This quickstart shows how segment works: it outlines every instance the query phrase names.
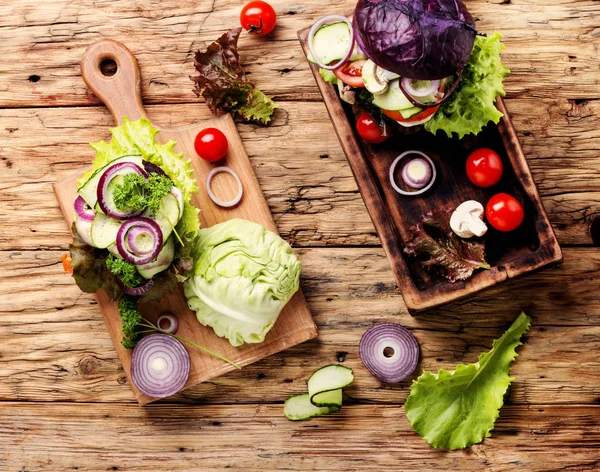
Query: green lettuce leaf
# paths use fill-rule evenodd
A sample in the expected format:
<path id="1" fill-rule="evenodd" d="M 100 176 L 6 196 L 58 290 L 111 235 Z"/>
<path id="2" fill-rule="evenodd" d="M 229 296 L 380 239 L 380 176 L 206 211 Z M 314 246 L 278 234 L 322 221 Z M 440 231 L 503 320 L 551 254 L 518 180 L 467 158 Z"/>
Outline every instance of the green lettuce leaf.
<path id="1" fill-rule="evenodd" d="M 173 150 L 177 142 L 170 140 L 164 144 L 156 142 L 155 138 L 159 130 L 153 127 L 149 119 L 141 118 L 132 122 L 127 117 L 123 117 L 123 125 L 111 129 L 112 138 L 109 143 L 102 141 L 89 144 L 96 152 L 96 157 L 92 165 L 92 169 L 84 174 L 78 181 L 80 187 L 84 185 L 94 172 L 121 156 L 129 154 L 141 154 L 144 160 L 160 167 L 173 182 L 175 186 L 181 190 L 184 197 L 184 213 L 176 228 L 184 245 L 178 245 L 178 253 L 177 258 L 189 258 L 200 225 L 198 217 L 199 210 L 190 203 L 192 195 L 198 192 L 190 160 L 184 160 L 184 153 L 177 153 Z"/>
<path id="2" fill-rule="evenodd" d="M 300 264 L 289 245 L 277 235 L 258 224 L 242 219 L 232 219 L 200 231 L 193 253 L 195 264 L 191 277 L 184 282 L 184 290 L 190 308 L 196 312 L 199 322 L 206 326 L 211 326 L 218 336 L 226 337 L 234 347 L 245 343 L 258 343 L 263 341 L 268 331 L 272 328 L 282 309 L 299 287 Z"/>
<path id="3" fill-rule="evenodd" d="M 338 80 L 333 71 L 325 69 L 320 68 L 319 71 L 320 74 L 325 81 L 335 85 L 336 84 L 338 83 Z"/>
<path id="4" fill-rule="evenodd" d="M 198 51 L 195 56 L 195 67 L 200 75 L 190 78 L 195 84 L 194 92 L 198 96 L 202 95 L 210 109 L 215 115 L 224 112 L 229 112 L 248 121 L 266 124 L 270 121 L 277 104 L 265 95 L 249 81 L 240 62 L 237 46 L 241 28 L 229 30 L 213 43 L 209 45 L 206 51 Z"/>
<path id="5" fill-rule="evenodd" d="M 449 222 L 452 211 L 435 210 L 426 214 L 420 222 L 410 228 L 411 238 L 407 243 L 404 252 L 409 255 L 418 257 L 420 263 L 428 269 L 436 271 L 451 282 L 459 280 L 465 280 L 471 276 L 476 269 L 489 269 L 490 265 L 485 260 L 484 241 L 460 238 L 451 230 Z"/>
<path id="6" fill-rule="evenodd" d="M 505 45 L 499 39 L 503 36 L 496 32 L 491 37 L 477 36 L 474 45 L 464 69 L 460 84 L 457 89 L 447 101 L 443 103 L 432 119 L 425 124 L 425 129 L 434 134 L 439 130 L 444 131 L 450 138 L 455 132 L 461 140 L 466 134 L 478 134 L 488 122 L 498 123 L 502 115 L 497 109 L 494 104 L 497 95 L 504 96 L 503 79 L 510 71 L 502 64 L 500 54 Z"/>
<path id="7" fill-rule="evenodd" d="M 404 406 L 407 417 L 414 431 L 420 435 L 431 445 L 437 448 L 452 449 L 464 448 L 482 441 L 485 437 L 489 437 L 504 401 L 504 396 L 513 378 L 509 376 L 511 364 L 517 356 L 515 350 L 521 343 L 520 338 L 530 328 L 531 318 L 522 312 L 502 337 L 494 341 L 490 352 L 482 353 L 476 363 L 467 365 L 458 365 L 455 371 L 439 370 L 436 374 L 425 371 L 411 386 L 411 392 Z"/>

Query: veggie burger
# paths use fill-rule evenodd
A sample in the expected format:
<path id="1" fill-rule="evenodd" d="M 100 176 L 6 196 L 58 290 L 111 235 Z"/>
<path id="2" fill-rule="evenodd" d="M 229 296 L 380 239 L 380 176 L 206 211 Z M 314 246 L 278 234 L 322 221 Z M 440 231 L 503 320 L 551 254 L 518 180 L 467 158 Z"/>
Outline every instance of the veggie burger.
<path id="1" fill-rule="evenodd" d="M 337 85 L 342 100 L 370 111 L 382 134 L 386 135 L 386 124 L 395 122 L 404 127 L 424 126 L 426 130 L 435 134 L 441 129 L 449 136 L 456 134 L 460 139 L 468 134 L 477 134 L 490 121 L 497 123 L 502 115 L 493 104 L 497 95 L 504 95 L 502 80 L 509 70 L 502 65 L 499 54 L 504 47 L 499 32 L 487 37 L 476 32 L 474 19 L 460 0 L 358 0 L 352 19 L 339 15 L 329 15 L 318 20 L 310 30 L 308 41 L 311 61 L 319 66 L 322 77 L 327 81 Z M 360 133 L 369 142 L 380 142 L 375 135 L 369 139 Z"/>

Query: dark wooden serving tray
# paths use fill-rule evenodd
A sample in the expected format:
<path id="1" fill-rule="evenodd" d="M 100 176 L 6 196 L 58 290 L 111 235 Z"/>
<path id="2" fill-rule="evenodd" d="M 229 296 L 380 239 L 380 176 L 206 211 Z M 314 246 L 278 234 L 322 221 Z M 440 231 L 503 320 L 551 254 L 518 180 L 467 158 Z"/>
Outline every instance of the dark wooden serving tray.
<path id="1" fill-rule="evenodd" d="M 489 125 L 477 136 L 470 136 L 460 140 L 436 136 L 424 130 L 390 139 L 385 143 L 372 146 L 362 141 L 356 134 L 352 112 L 339 98 L 336 88 L 322 79 L 317 66 L 310 64 L 311 68 L 340 142 L 353 172 L 359 189 L 391 264 L 406 305 L 411 313 L 433 308 L 470 295 L 506 280 L 562 261 L 562 254 L 558 242 L 547 217 L 506 107 L 501 97 L 497 98 L 496 105 L 504 116 L 497 125 Z M 422 215 L 433 209 L 453 209 L 465 200 L 474 199 L 485 205 L 491 196 L 499 192 L 510 193 L 523 204 L 526 216 L 521 228 L 509 233 L 499 233 L 490 227 L 486 236 L 486 258 L 492 269 L 478 271 L 468 280 L 451 283 L 427 270 L 415 259 L 404 254 L 405 241 L 409 238 L 409 228 L 421 219 Z M 399 195 L 390 184 L 388 174 L 391 162 L 405 150 L 422 150 L 434 160 L 439 175 L 432 189 L 420 196 L 410 197 Z M 501 156 L 504 166 L 504 175 L 499 183 L 488 189 L 478 188 L 469 182 L 465 170 L 465 162 L 470 152 L 481 147 L 491 148 Z M 298 32 L 298 38 L 306 55 L 308 28 Z"/>

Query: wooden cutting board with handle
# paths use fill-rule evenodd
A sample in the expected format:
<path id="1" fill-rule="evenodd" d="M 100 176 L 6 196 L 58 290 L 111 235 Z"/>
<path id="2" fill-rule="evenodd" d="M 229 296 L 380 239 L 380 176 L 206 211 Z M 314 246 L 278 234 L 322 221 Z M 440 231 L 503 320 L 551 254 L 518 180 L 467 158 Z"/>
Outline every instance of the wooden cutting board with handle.
<path id="1" fill-rule="evenodd" d="M 160 130 L 156 139 L 162 143 L 172 139 L 178 143 L 174 150 L 185 153 L 185 158 L 192 160 L 192 165 L 200 192 L 192 198 L 192 204 L 200 209 L 201 227 L 207 227 L 234 218 L 242 218 L 256 222 L 277 233 L 275 224 L 232 118 L 228 114 L 187 126 L 169 129 L 152 124 Z M 317 330 L 302 291 L 298 291 L 284 308 L 275 325 L 261 344 L 246 344 L 238 348 L 231 346 L 227 340 L 217 336 L 211 328 L 202 326 L 188 307 L 180 286 L 178 291 L 169 293 L 159 302 L 146 304 L 140 308 L 143 315 L 153 322 L 164 312 L 176 313 L 180 322 L 178 335 L 214 351 L 243 366 L 256 361 L 317 336 Z M 81 65 L 83 79 L 92 91 L 110 110 L 117 124 L 122 124 L 122 117 L 126 116 L 132 121 L 146 116 L 141 99 L 140 74 L 136 59 L 125 46 L 113 40 L 102 40 L 91 45 L 84 54 Z M 219 164 L 229 166 L 237 172 L 243 185 L 243 199 L 234 208 L 222 208 L 214 204 L 208 196 L 205 185 L 208 173 Z M 95 295 L 136 398 L 141 406 L 156 400 L 139 392 L 130 379 L 131 351 L 121 346 L 122 330 L 116 303 L 101 290 Z M 194 148 L 194 140 L 198 132 L 207 127 L 218 128 L 227 136 L 230 150 L 224 160 L 217 164 L 211 164 L 197 157 Z M 186 344 L 191 360 L 190 374 L 186 388 L 236 369 L 231 365 Z M 54 189 L 69 229 L 72 225 L 74 212 L 73 205 L 78 186 L 76 180 L 87 169 L 83 170 L 53 185 Z M 227 200 L 237 194 L 237 184 L 229 174 L 220 174 L 213 179 L 212 187 L 218 197 Z M 109 76 L 103 74 L 100 64 L 110 59 L 116 63 L 116 74 Z M 95 157 L 90 151 L 90 162 Z"/>

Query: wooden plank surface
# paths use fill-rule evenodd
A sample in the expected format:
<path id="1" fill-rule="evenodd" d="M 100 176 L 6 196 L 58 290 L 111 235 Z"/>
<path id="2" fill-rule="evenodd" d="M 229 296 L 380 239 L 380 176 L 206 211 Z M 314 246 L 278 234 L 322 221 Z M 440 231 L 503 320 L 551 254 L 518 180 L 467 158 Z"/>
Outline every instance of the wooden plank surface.
<path id="1" fill-rule="evenodd" d="M 113 120 L 80 80 L 78 65 L 85 47 L 104 36 L 128 42 L 142 69 L 142 92 L 149 116 L 162 126 L 175 127 L 210 116 L 191 92 L 192 52 L 236 24 L 242 0 L 140 2 L 136 0 L 0 0 L 0 39 L 4 48 L 0 69 L 0 325 L 0 471 L 125 470 L 281 470 L 349 470 L 598 471 L 599 424 L 600 254 L 592 244 L 590 226 L 600 214 L 600 38 L 598 31 L 600 4 L 592 0 L 466 0 L 482 31 L 502 31 L 507 47 L 503 58 L 513 73 L 506 79 L 506 102 L 552 225 L 565 252 L 562 266 L 498 286 L 468 301 L 456 303 L 415 319 L 409 316 L 299 46 L 294 33 L 323 14 L 351 11 L 354 0 L 273 2 L 279 17 L 273 38 L 241 37 L 241 56 L 256 84 L 281 101 L 272 126 L 236 125 L 281 234 L 296 247 L 303 265 L 302 284 L 320 332 L 319 338 L 202 385 L 147 410 L 136 405 L 95 300 L 79 292 L 59 264 L 70 238 L 50 185 L 80 169 L 91 158 L 88 142 L 106 138 Z M 408 382 L 385 387 L 367 374 L 357 356 L 357 343 L 366 328 L 379 321 L 399 322 L 414 331 L 423 351 L 420 369 L 451 368 L 460 362 L 473 362 L 524 308 L 535 320 L 513 369 L 515 378 L 493 436 L 469 450 L 449 453 L 432 449 L 410 430 L 401 407 L 408 393 Z M 346 393 L 346 405 L 339 415 L 303 423 L 290 423 L 281 416 L 281 401 L 303 390 L 306 379 L 315 368 L 338 360 L 356 370 L 356 382 Z"/>

